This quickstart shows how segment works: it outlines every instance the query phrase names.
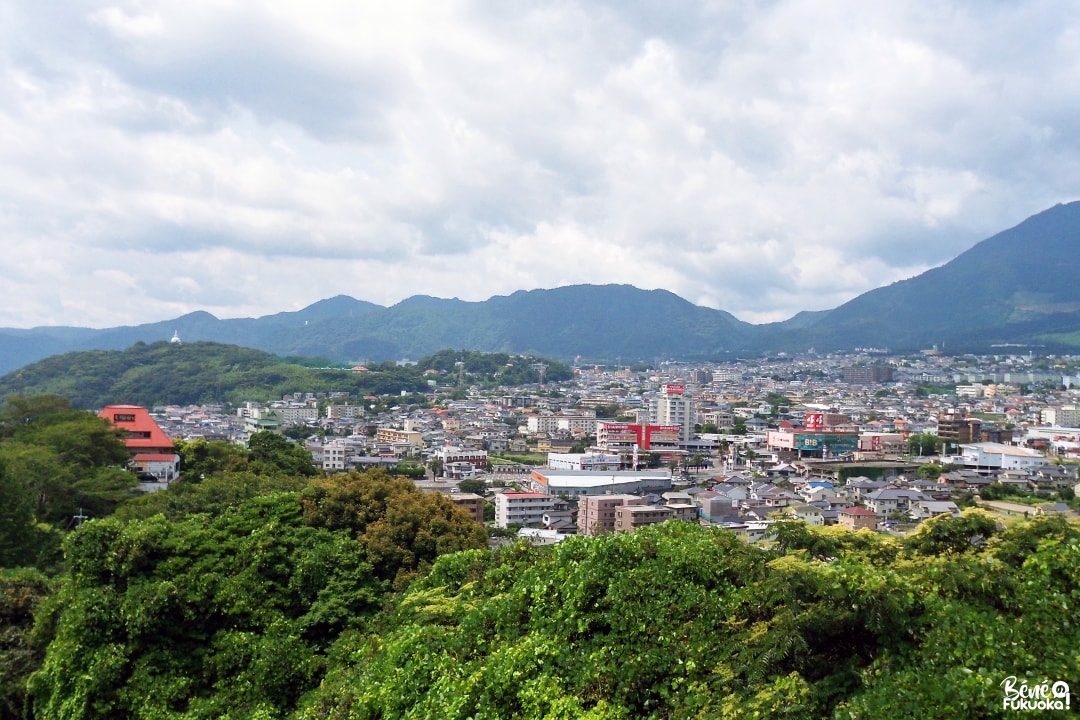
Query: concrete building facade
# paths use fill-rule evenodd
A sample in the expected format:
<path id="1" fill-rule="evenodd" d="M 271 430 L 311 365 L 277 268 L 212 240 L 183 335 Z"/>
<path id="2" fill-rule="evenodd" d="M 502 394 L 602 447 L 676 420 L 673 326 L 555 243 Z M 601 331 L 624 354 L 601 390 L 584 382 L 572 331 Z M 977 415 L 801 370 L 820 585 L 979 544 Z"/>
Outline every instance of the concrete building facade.
<path id="1" fill-rule="evenodd" d="M 512 524 L 540 527 L 543 523 L 544 515 L 555 509 L 556 498 L 547 494 L 535 492 L 509 492 L 496 494 L 495 499 L 495 523 L 497 527 L 505 528 Z"/>
<path id="2" fill-rule="evenodd" d="M 623 506 L 646 504 L 646 500 L 641 497 L 627 494 L 607 494 L 603 495 L 586 495 L 579 497 L 577 522 L 580 534 L 590 536 L 614 531 L 615 523 L 616 509 Z"/>

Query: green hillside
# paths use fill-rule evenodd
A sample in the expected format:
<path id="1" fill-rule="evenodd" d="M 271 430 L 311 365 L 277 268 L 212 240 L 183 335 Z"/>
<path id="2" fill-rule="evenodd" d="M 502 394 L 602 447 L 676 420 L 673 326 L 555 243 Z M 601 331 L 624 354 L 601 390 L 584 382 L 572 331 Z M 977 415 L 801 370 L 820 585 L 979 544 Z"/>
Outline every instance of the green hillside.
<path id="1" fill-rule="evenodd" d="M 429 380 L 452 384 L 458 381 L 458 362 L 464 363 L 463 379 L 469 383 L 514 385 L 539 382 L 539 376 L 531 364 L 542 361 L 546 367 L 546 380 L 555 382 L 571 378 L 572 371 L 566 364 L 534 357 L 445 350 L 408 367 L 389 362 L 369 366 L 365 372 L 353 372 L 347 367 L 330 367 L 330 361 L 307 358 L 282 358 L 257 350 L 209 342 L 176 344 L 160 342 L 151 344 L 138 343 L 124 351 L 89 351 L 68 353 L 51 357 L 20 369 L 0 379 L 0 396 L 53 394 L 69 399 L 74 407 L 91 409 L 115 403 L 129 403 L 149 407 L 174 404 L 183 405 L 210 402 L 240 403 L 246 400 L 280 399 L 285 394 L 297 392 L 347 392 L 354 395 L 381 395 L 430 392 Z M 430 369 L 435 375 L 424 375 Z"/>
<path id="2" fill-rule="evenodd" d="M 913 278 L 867 292 L 837 308 L 810 316 L 802 315 L 769 328 L 774 342 L 783 347 L 813 346 L 822 349 L 846 349 L 858 346 L 917 348 L 943 343 L 956 350 L 986 351 L 993 343 L 1022 342 L 1078 347 L 1069 336 L 1080 329 L 1080 287 L 1075 280 L 1080 272 L 1080 201 L 1051 208 L 974 246 L 947 264 Z"/>

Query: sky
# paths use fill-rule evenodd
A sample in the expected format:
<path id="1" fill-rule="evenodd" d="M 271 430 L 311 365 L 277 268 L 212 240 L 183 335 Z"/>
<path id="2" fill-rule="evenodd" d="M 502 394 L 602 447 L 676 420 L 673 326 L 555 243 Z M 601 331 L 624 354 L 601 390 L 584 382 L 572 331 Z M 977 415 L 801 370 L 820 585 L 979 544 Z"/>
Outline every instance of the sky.
<path id="1" fill-rule="evenodd" d="M 0 327 L 67 325 L 101 328 L 166 320 L 200 309 L 226 319 L 291 311 L 339 294 L 388 306 L 415 294 L 476 301 L 517 291 L 587 283 L 659 288 L 754 323 L 783 320 L 803 310 L 831 309 L 868 290 L 917 275 L 1053 204 L 1080 199 L 1080 3 L 1065 1 L 752 0 L 635 2 L 141 0 L 113 3 L 76 0 L 12 0 L 0 8 Z"/>

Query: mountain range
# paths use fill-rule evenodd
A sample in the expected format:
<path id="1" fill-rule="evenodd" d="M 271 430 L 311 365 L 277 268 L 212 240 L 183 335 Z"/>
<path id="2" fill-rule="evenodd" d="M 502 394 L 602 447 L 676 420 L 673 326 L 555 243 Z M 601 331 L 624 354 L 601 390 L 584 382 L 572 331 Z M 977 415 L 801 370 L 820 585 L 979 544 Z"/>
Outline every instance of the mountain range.
<path id="1" fill-rule="evenodd" d="M 665 290 L 643 290 L 627 285 L 582 285 L 517 292 L 477 303 L 415 295 L 388 308 L 342 295 L 324 300 L 298 311 L 244 319 L 220 319 L 202 311 L 161 322 L 104 329 L 62 327 L 0 330 L 0 375 L 47 356 L 78 350 L 127 348 L 137 342 L 166 340 L 176 333 L 185 341 L 201 340 L 231 343 L 285 356 L 321 357 L 337 361 L 377 361 L 426 356 L 445 348 L 542 355 L 561 359 L 654 360 L 658 358 L 718 360 L 765 352 L 843 351 L 874 346 L 902 352 L 937 345 L 953 351 L 986 352 L 1003 345 L 1035 345 L 1060 353 L 1080 349 L 1080 201 L 1051 208 L 981 242 L 948 263 L 906 280 L 869 291 L 834 309 L 801 313 L 784 322 L 754 326 L 723 311 L 697 306 Z"/>

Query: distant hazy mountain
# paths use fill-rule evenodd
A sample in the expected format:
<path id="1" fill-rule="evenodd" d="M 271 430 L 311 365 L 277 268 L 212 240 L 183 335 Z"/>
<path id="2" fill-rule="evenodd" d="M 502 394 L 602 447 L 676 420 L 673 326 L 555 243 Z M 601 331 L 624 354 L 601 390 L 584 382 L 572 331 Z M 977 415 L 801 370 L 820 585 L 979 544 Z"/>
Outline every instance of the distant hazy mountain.
<path id="1" fill-rule="evenodd" d="M 581 285 L 544 290 L 522 291 L 476 303 L 416 295 L 388 308 L 342 296 L 321 301 L 302 310 L 249 319 L 221 320 L 201 311 L 164 322 L 99 330 L 51 326 L 26 330 L 0 329 L 0 374 L 54 354 L 76 350 L 128 348 L 136 342 L 168 340 L 176 331 L 183 341 L 213 341 L 241 345 L 284 356 L 324 357 L 335 361 L 381 360 L 422 357 L 446 348 L 491 352 L 530 353 L 556 358 L 651 360 L 662 358 L 723 360 L 736 354 L 766 351 L 844 350 L 870 346 L 909 350 L 936 345 L 955 350 L 988 351 L 996 344 L 1027 343 L 1062 351 L 1080 348 L 1080 203 L 1058 205 L 982 242 L 945 265 L 908 280 L 870 291 L 833 310 L 800 313 L 786 322 L 757 326 L 742 322 L 725 312 L 696 306 L 665 290 L 647 291 L 624 285 Z"/>

